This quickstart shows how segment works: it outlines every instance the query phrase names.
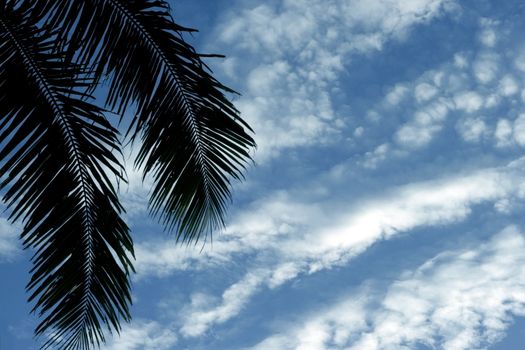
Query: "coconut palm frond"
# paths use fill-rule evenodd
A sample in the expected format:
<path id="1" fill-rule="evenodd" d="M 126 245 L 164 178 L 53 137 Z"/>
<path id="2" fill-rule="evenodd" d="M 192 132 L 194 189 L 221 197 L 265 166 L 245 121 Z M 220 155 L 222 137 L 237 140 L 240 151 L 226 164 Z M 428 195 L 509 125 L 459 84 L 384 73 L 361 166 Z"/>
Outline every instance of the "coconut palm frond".
<path id="1" fill-rule="evenodd" d="M 178 239 L 189 242 L 222 227 L 231 191 L 230 180 L 241 178 L 246 164 L 250 159 L 249 151 L 255 146 L 249 126 L 241 119 L 239 113 L 224 94 L 234 92 L 214 79 L 200 56 L 184 39 L 183 34 L 193 30 L 175 24 L 169 12 L 169 6 L 165 1 L 153 0 L 57 0 L 54 10 L 62 20 L 62 28 L 72 28 L 68 35 L 73 43 L 81 43 L 78 56 L 84 63 L 97 62 L 98 75 L 109 75 L 108 107 L 123 113 L 130 104 L 137 106 L 137 114 L 132 123 L 134 138 L 142 138 L 142 147 L 136 164 L 145 166 L 146 174 L 151 173 L 155 181 L 150 203 L 152 212 L 160 216 L 168 229 L 175 231 Z"/>
<path id="2" fill-rule="evenodd" d="M 64 54 L 55 52 L 56 38 L 47 28 L 39 28 L 46 12 L 32 4 L 0 0 L 0 145 L 0 173 L 3 179 L 0 188 L 5 192 L 4 199 L 11 211 L 11 220 L 23 219 L 24 227 L 21 237 L 25 248 L 34 248 L 32 276 L 27 288 L 36 313 L 42 318 L 35 334 L 48 336 L 44 348 L 60 345 L 62 349 L 90 349 L 104 340 L 104 329 L 120 330 L 120 320 L 130 320 L 129 306 L 131 302 L 129 276 L 132 266 L 133 247 L 128 228 L 121 218 L 122 209 L 113 184 L 123 171 L 114 151 L 119 149 L 118 132 L 105 118 L 102 110 L 89 102 L 89 96 L 79 91 L 92 83 L 89 73 L 80 66 L 64 61 Z"/>

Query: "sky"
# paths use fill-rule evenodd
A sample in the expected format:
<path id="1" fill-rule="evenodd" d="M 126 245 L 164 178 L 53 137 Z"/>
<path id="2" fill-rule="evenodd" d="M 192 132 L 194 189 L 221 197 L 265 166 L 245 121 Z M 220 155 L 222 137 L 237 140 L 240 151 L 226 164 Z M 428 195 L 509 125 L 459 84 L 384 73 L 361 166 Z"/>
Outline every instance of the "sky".
<path id="1" fill-rule="evenodd" d="M 525 5 L 516 0 L 230 0 L 172 0 L 173 16 L 178 23 L 201 30 L 188 39 L 200 52 L 225 54 L 227 58 L 207 60 L 217 78 L 242 94 L 230 97 L 253 128 L 258 146 L 244 182 L 235 184 L 226 229 L 215 234 L 212 241 L 192 247 L 178 246 L 147 213 L 148 181 L 142 183 L 140 173 L 128 166 L 129 185 L 122 188 L 122 197 L 135 242 L 137 272 L 133 277 L 133 321 L 107 343 L 102 350 L 169 350 L 173 349 L 276 350 L 521 349 L 525 336 L 525 41 Z M 17 237 L 21 226 L 7 222 L 5 213 L 0 216 L 0 349 L 38 349 L 39 341 L 31 338 L 37 319 L 31 315 L 24 288 L 28 278 L 30 252 L 21 251 Z"/>

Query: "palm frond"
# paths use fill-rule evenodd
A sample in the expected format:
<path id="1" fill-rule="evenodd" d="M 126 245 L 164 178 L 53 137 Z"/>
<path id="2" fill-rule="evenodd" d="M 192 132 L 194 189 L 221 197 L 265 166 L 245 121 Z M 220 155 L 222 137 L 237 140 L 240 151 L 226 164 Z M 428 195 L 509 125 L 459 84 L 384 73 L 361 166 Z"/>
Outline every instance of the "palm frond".
<path id="1" fill-rule="evenodd" d="M 144 165 L 147 173 L 153 174 L 155 183 L 150 202 L 151 212 L 160 216 L 168 230 L 175 230 L 178 239 L 190 242 L 223 226 L 227 205 L 230 200 L 230 179 L 240 179 L 247 163 L 250 159 L 249 151 L 255 144 L 249 127 L 240 117 L 239 113 L 224 94 L 234 92 L 213 78 L 201 57 L 183 38 L 184 33 L 192 31 L 175 23 L 170 15 L 168 3 L 158 0 L 56 0 L 54 21 L 63 20 L 62 27 L 72 29 L 67 35 L 78 49 L 77 56 L 83 63 L 98 62 L 98 75 L 108 74 L 110 79 L 107 106 L 122 113 L 129 104 L 136 104 L 138 112 L 133 122 L 132 136 L 142 138 L 142 145 L 137 162 L 137 166 Z"/>
<path id="2" fill-rule="evenodd" d="M 89 74 L 82 67 L 65 61 L 64 54 L 55 52 L 56 36 L 49 34 L 48 28 L 38 29 L 46 13 L 45 9 L 26 2 L 0 0 L 0 145 L 0 172 L 5 179 L 0 185 L 0 189 L 5 191 L 4 199 L 11 211 L 11 220 L 24 220 L 22 236 L 24 247 L 34 249 L 32 276 L 27 286 L 34 309 L 43 319 L 36 330 L 36 334 L 49 336 L 44 348 L 60 345 L 62 349 L 90 349 L 104 340 L 104 328 L 120 331 L 120 319 L 129 320 L 130 290 L 129 273 L 133 269 L 131 259 L 133 248 L 128 228 L 120 216 L 122 210 L 113 185 L 114 179 L 122 176 L 122 168 L 113 151 L 121 149 L 117 137 L 118 132 L 105 118 L 102 110 L 89 102 L 89 96 L 79 91 L 92 83 Z"/>

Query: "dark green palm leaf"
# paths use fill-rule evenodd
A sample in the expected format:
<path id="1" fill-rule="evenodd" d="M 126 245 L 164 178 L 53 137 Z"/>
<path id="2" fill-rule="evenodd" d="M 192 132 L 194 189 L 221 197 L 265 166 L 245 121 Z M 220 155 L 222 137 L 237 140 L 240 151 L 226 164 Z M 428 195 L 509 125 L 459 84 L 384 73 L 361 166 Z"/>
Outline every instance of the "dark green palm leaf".
<path id="1" fill-rule="evenodd" d="M 238 112 L 225 96 L 224 92 L 233 92 L 211 76 L 207 68 L 193 48 L 183 40 L 183 33 L 191 30 L 177 25 L 170 16 L 167 2 L 156 0 L 57 0 L 53 6 L 53 22 L 60 22 L 62 28 L 71 28 L 66 35 L 82 63 L 97 63 L 98 76 L 109 73 L 110 81 L 108 107 L 122 112 L 133 102 L 139 109 L 133 123 L 133 136 L 142 138 L 142 145 L 136 165 L 144 165 L 146 174 L 152 173 L 155 181 L 150 204 L 152 212 L 161 216 L 167 228 L 176 230 L 177 238 L 190 242 L 223 226 L 226 207 L 230 199 L 230 182 L 232 178 L 241 178 L 246 162 L 250 159 L 249 150 L 255 146 L 249 127 L 240 117 Z"/>
<path id="2" fill-rule="evenodd" d="M 88 102 L 89 96 L 79 91 L 92 83 L 84 69 L 64 59 L 64 55 L 52 50 L 57 47 L 56 37 L 38 26 L 43 22 L 46 9 L 27 2 L 0 0 L 0 145 L 0 173 L 4 179 L 0 186 L 5 192 L 4 199 L 12 211 L 11 219 L 24 219 L 22 238 L 25 247 L 34 249 L 32 276 L 27 288 L 31 291 L 30 300 L 35 302 L 34 310 L 43 318 L 35 334 L 49 336 L 44 348 L 59 344 L 64 349 L 88 349 L 104 340 L 104 328 L 120 330 L 119 319 L 129 320 L 130 291 L 129 276 L 132 265 L 130 260 L 133 250 L 128 228 L 120 216 L 122 210 L 112 183 L 123 173 L 113 150 L 120 148 L 116 130 L 110 125 L 99 108 Z"/>

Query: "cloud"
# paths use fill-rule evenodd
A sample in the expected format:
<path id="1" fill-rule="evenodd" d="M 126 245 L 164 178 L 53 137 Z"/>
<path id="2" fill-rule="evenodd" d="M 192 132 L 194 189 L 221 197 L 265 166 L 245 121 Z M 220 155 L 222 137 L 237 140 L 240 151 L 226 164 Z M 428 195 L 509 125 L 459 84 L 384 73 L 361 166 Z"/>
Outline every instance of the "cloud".
<path id="1" fill-rule="evenodd" d="M 500 67 L 499 68 L 500 57 L 496 53 L 491 52 L 487 53 L 481 53 L 476 59 L 473 63 L 473 72 L 477 80 L 482 84 L 486 84 L 494 80 L 499 71 Z"/>
<path id="2" fill-rule="evenodd" d="M 491 48 L 495 46 L 498 40 L 498 34 L 496 30 L 498 24 L 496 21 L 486 18 L 481 18 L 480 23 L 482 29 L 479 34 L 479 39 L 482 44 L 486 47 Z"/>
<path id="3" fill-rule="evenodd" d="M 235 212 L 225 231 L 215 236 L 213 244 L 202 249 L 182 248 L 166 240 L 143 242 L 136 246 L 138 279 L 169 276 L 180 271 L 209 271 L 231 265 L 240 260 L 245 262 L 239 279 L 216 294 L 194 292 L 189 303 L 181 307 L 176 324 L 179 337 L 191 338 L 203 336 L 216 325 L 225 323 L 243 312 L 255 295 L 269 289 L 274 289 L 301 276 L 344 265 L 376 243 L 422 227 L 438 226 L 466 220 L 479 204 L 487 204 L 501 215 L 510 215 L 525 196 L 522 184 L 525 161 L 519 160 L 506 166 L 482 169 L 437 179 L 383 189 L 382 194 L 374 197 L 354 197 L 350 202 L 339 185 L 328 184 L 322 176 L 310 186 L 273 192 L 260 197 Z M 233 46 L 227 70 L 232 76 L 246 76 L 246 94 L 236 102 L 257 131 L 261 160 L 277 156 L 283 149 L 315 145 L 338 141 L 345 123 L 332 103 L 333 96 L 338 94 L 337 82 L 346 62 L 354 55 L 377 52 L 387 40 L 400 40 L 415 24 L 423 23 L 445 13 L 452 2 L 434 1 L 397 2 L 391 1 L 347 2 L 354 4 L 354 15 L 345 11 L 344 2 L 307 0 L 298 2 L 278 1 L 246 7 L 227 17 L 219 32 L 221 43 Z M 474 144 L 483 140 L 493 141 L 496 148 L 511 136 L 511 146 L 518 146 L 522 127 L 519 117 L 509 116 L 497 125 L 490 119 L 497 107 L 514 99 L 522 85 L 521 79 L 504 70 L 513 65 L 498 53 L 499 38 L 497 30 L 491 27 L 498 39 L 491 45 L 485 44 L 479 51 L 459 52 L 438 68 L 426 72 L 413 82 L 400 82 L 393 85 L 380 103 L 355 130 L 356 139 L 372 129 L 386 111 L 399 113 L 400 123 L 394 123 L 387 140 L 377 140 L 359 163 L 370 172 L 391 155 L 404 154 L 429 145 L 443 129 L 451 126 L 464 141 Z M 333 335 L 312 328 L 304 337 L 309 339 L 304 348 L 313 348 Z M 344 339 L 345 332 L 341 328 L 335 338 Z M 341 178 L 346 175 L 342 165 L 337 172 Z M 363 303 L 363 310 L 368 310 L 368 303 Z"/>
<path id="4" fill-rule="evenodd" d="M 399 128 L 396 133 L 395 138 L 396 142 L 404 147 L 413 148 L 418 148 L 427 145 L 442 128 L 442 124 L 447 117 L 452 106 L 450 102 L 446 99 L 442 98 L 422 108 L 415 113 L 413 119 Z"/>
<path id="5" fill-rule="evenodd" d="M 478 348 L 485 348 L 501 339 L 512 322 L 513 316 L 525 316 L 525 272 L 522 267 L 525 262 L 525 239 L 516 227 L 509 226 L 486 243 L 454 251 L 445 252 L 428 261 L 414 271 L 403 273 L 398 280 L 389 285 L 384 293 L 376 287 L 374 292 L 364 285 L 361 292 L 348 295 L 324 310 L 300 317 L 294 325 L 262 341 L 251 349 L 357 349 L 361 350 L 390 349 L 410 349 L 422 344 L 434 349 L 460 350 Z"/>
<path id="6" fill-rule="evenodd" d="M 0 216 L 0 262 L 11 261 L 20 253 L 20 249 L 18 243 L 18 236 L 21 232 L 21 226 L 12 224 L 5 218 Z"/>
<path id="7" fill-rule="evenodd" d="M 370 124 L 386 121 L 386 117 L 397 122 L 383 125 L 383 135 L 367 146 L 372 148 L 363 152 L 359 164 L 369 170 L 378 168 L 386 159 L 406 157 L 424 148 L 431 147 L 431 143 L 443 132 L 455 125 L 455 132 L 460 139 L 473 145 L 487 141 L 493 141 L 491 145 L 497 148 L 525 146 L 525 139 L 522 135 L 521 115 L 525 109 L 525 93 L 523 89 L 525 82 L 522 72 L 523 50 L 518 49 L 522 46 L 503 47 L 504 41 L 495 38 L 504 38 L 511 30 L 490 19 L 483 19 L 480 23 L 479 37 L 483 45 L 468 51 L 457 52 L 447 61 L 436 67 L 425 72 L 413 81 L 394 83 L 382 99 L 367 112 L 374 117 Z M 506 110 L 506 117 L 501 119 L 502 110 Z M 364 125 L 365 128 L 373 129 L 375 125 Z M 456 122 L 450 122 L 450 116 L 457 118 Z"/>
<path id="8" fill-rule="evenodd" d="M 177 335 L 170 329 L 165 327 L 154 321 L 135 320 L 130 324 L 124 325 L 119 335 L 115 335 L 110 338 L 108 343 L 101 348 L 104 350 L 171 350 L 177 342 Z"/>
<path id="9" fill-rule="evenodd" d="M 500 80 L 499 87 L 499 91 L 502 96 L 511 96 L 515 94 L 519 91 L 519 87 L 518 83 L 515 78 L 514 79 L 511 75 L 507 74 Z"/>
<path id="10" fill-rule="evenodd" d="M 316 199 L 311 202 L 304 201 L 286 192 L 280 192 L 256 201 L 245 210 L 238 212 L 225 232 L 215 238 L 213 245 L 207 247 L 201 252 L 199 248 L 183 248 L 170 241 L 145 242 L 137 245 L 136 253 L 137 259 L 136 266 L 139 276 L 154 275 L 161 277 L 182 270 L 198 270 L 229 263 L 235 254 L 253 254 L 262 251 L 277 262 L 290 260 L 309 263 L 309 267 L 315 270 L 322 263 L 329 265 L 361 251 L 379 239 L 389 238 L 400 232 L 405 232 L 421 226 L 441 225 L 465 219 L 475 205 L 490 201 L 494 202 L 506 198 L 513 201 L 520 200 L 525 194 L 521 186 L 525 160 L 519 159 L 506 166 L 483 169 L 462 175 L 386 189 L 382 197 L 355 199 L 355 205 L 344 209 L 340 199 L 327 194 L 330 199 L 323 203 Z"/>
<path id="11" fill-rule="evenodd" d="M 137 222 L 149 214 L 148 205 L 150 192 L 154 182 L 151 174 L 144 178 L 143 173 L 143 167 L 135 167 L 134 163 L 141 146 L 140 140 L 135 142 L 126 144 L 122 152 L 123 155 L 118 154 L 117 157 L 120 157 L 123 161 L 128 183 L 119 183 L 118 186 L 120 199 L 126 211 L 125 215 L 126 219 L 130 223 Z"/>
<path id="12" fill-rule="evenodd" d="M 508 119 L 504 118 L 498 120 L 496 128 L 494 132 L 494 138 L 496 142 L 496 147 L 502 148 L 514 146 L 518 146 L 525 147 L 525 113 L 521 113 L 516 119 L 512 121 Z"/>
<path id="13" fill-rule="evenodd" d="M 496 143 L 497 147 L 504 147 L 510 145 L 512 142 L 512 137 L 513 129 L 512 125 L 510 121 L 506 119 L 499 119 L 497 123 L 497 126 L 495 132 L 495 138 L 497 142 Z"/>
<path id="14" fill-rule="evenodd" d="M 467 142 L 479 142 L 482 137 L 488 134 L 488 128 L 484 120 L 480 118 L 466 118 L 458 121 L 457 128 L 459 133 L 463 139 Z"/>
<path id="15" fill-rule="evenodd" d="M 424 102 L 429 100 L 436 96 L 439 91 L 437 87 L 431 84 L 425 82 L 417 85 L 414 90 L 415 97 L 418 102 Z"/>
<path id="16" fill-rule="evenodd" d="M 457 94 L 454 98 L 455 107 L 459 110 L 468 113 L 477 112 L 483 105 L 483 98 L 477 92 L 471 91 L 462 92 Z"/>
<path id="17" fill-rule="evenodd" d="M 386 190 L 383 196 L 375 198 L 354 199 L 355 207 L 337 210 L 346 207 L 333 195 L 328 194 L 330 200 L 323 203 L 316 200 L 306 202 L 285 192 L 257 201 L 248 209 L 239 213 L 223 234 L 216 239 L 213 247 L 201 253 L 197 250 L 187 250 L 165 242 L 139 244 L 136 251 L 137 259 L 136 266 L 140 279 L 147 275 L 166 276 L 180 270 L 199 270 L 216 266 L 226 266 L 243 255 L 249 256 L 244 277 L 226 289 L 219 298 L 197 294 L 197 298 L 184 308 L 181 331 L 184 336 L 191 337 L 202 335 L 213 325 L 226 322 L 241 312 L 254 295 L 268 288 L 275 288 L 304 274 L 312 274 L 336 266 L 343 266 L 377 242 L 390 239 L 403 232 L 409 232 L 419 227 L 438 226 L 466 220 L 476 205 L 493 202 L 497 212 L 512 212 L 515 202 L 525 199 L 525 189 L 522 185 L 525 166 L 525 159 L 519 159 L 504 167 L 483 169 L 466 174 L 430 181 L 411 184 Z"/>
<path id="18" fill-rule="evenodd" d="M 365 159 L 362 164 L 365 168 L 372 169 L 376 168 L 378 163 L 382 162 L 387 156 L 389 151 L 390 145 L 386 143 L 378 146 L 371 152 L 367 152 L 367 154 L 365 154 Z"/>
<path id="19" fill-rule="evenodd" d="M 257 270 L 247 274 L 244 278 L 231 286 L 223 292 L 221 299 L 218 305 L 213 305 L 213 298 L 209 296 L 198 293 L 193 295 L 191 303 L 182 311 L 183 325 L 180 330 L 182 335 L 188 337 L 193 337 L 200 336 L 206 332 L 211 325 L 223 323 L 227 321 L 238 314 L 250 299 L 251 297 L 261 284 L 269 272 L 266 270 Z"/>
<path id="20" fill-rule="evenodd" d="M 454 0 L 421 0 L 406 2 L 387 0 L 363 0 L 329 1 L 312 0 L 290 1 L 283 0 L 260 3 L 246 2 L 244 7 L 237 9 L 225 18 L 218 30 L 219 42 L 229 47 L 230 56 L 226 70 L 233 78 L 237 76 L 248 76 L 245 93 L 235 104 L 257 132 L 258 150 L 257 155 L 259 162 L 277 156 L 282 149 L 331 143 L 341 138 L 340 131 L 345 125 L 345 121 L 331 100 L 340 93 L 338 82 L 346 64 L 353 56 L 380 51 L 387 41 L 404 39 L 415 25 L 422 24 L 453 10 Z"/>

